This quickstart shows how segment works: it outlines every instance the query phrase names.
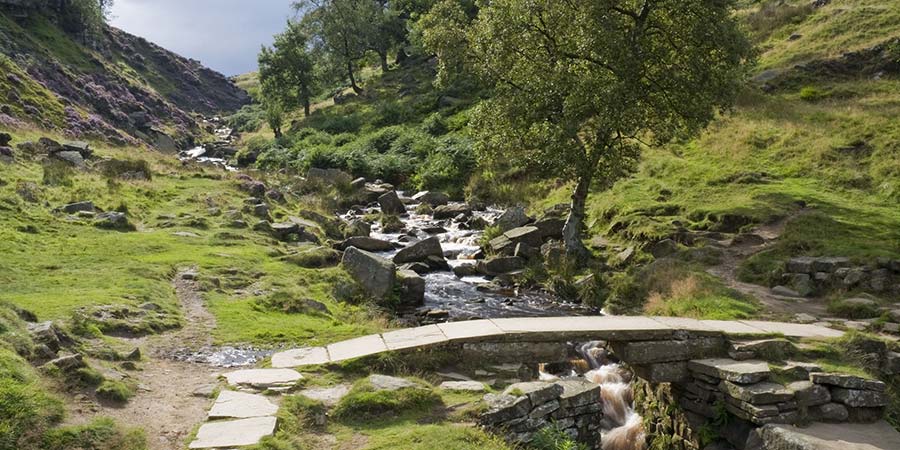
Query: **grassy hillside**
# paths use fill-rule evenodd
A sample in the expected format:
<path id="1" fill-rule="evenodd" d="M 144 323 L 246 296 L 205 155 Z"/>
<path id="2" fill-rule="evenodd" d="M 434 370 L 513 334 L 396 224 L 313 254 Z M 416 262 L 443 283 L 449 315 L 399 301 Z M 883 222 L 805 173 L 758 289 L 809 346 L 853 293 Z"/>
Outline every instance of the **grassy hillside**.
<path id="1" fill-rule="evenodd" d="M 786 229 L 776 245 L 742 262 L 739 273 L 742 280 L 769 285 L 773 274 L 791 255 L 849 256 L 860 264 L 900 254 L 900 111 L 900 6 L 895 2 L 858 0 L 828 3 L 819 7 L 805 1 L 742 1 L 738 13 L 759 52 L 746 86 L 733 110 L 724 113 L 696 139 L 659 148 L 645 148 L 641 169 L 606 192 L 595 191 L 589 200 L 589 235 L 607 237 L 613 249 L 646 245 L 675 235 L 681 230 L 742 231 L 787 218 Z M 459 84 L 445 91 L 433 87 L 433 63 L 419 57 L 384 74 L 375 73 L 364 83 L 365 93 L 336 106 L 330 100 L 319 104 L 310 118 L 292 115 L 293 126 L 284 139 L 274 141 L 264 126 L 244 138 L 250 154 L 259 156 L 257 167 L 291 169 L 301 173 L 311 166 L 340 168 L 359 176 L 385 179 L 407 189 L 444 189 L 455 195 L 506 203 L 529 203 L 534 213 L 567 200 L 572 186 L 534 179 L 513 160 L 503 167 L 479 167 L 469 134 L 467 114 L 483 93 L 471 85 Z M 673 284 L 694 278 L 692 295 L 681 296 L 689 303 L 706 303 L 695 316 L 746 317 L 753 300 L 729 290 L 703 272 L 712 261 L 693 262 L 650 284 L 640 267 L 653 259 L 643 254 L 629 266 L 605 273 L 606 298 L 634 312 L 655 288 L 671 294 Z M 603 259 L 614 256 L 615 252 L 597 254 Z"/>
<path id="2" fill-rule="evenodd" d="M 220 74 L 123 31 L 106 26 L 87 44 L 79 37 L 68 34 L 48 14 L 33 11 L 23 18 L 15 18 L 0 8 L 0 62 L 6 75 L 0 82 L 0 105 L 6 106 L 0 113 L 0 124 L 29 124 L 74 137 L 96 139 L 118 144 L 144 142 L 154 144 L 158 134 L 168 134 L 185 146 L 202 133 L 195 113 L 207 115 L 236 110 L 249 101 L 248 95 Z"/>

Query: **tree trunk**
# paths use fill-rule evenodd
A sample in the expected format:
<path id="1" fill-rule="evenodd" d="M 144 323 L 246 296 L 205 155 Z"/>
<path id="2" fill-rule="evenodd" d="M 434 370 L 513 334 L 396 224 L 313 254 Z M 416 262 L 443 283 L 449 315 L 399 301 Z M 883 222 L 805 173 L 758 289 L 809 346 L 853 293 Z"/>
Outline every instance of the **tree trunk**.
<path id="1" fill-rule="evenodd" d="M 354 73 L 353 62 L 348 59 L 347 64 L 348 77 L 352 88 L 354 92 L 358 95 L 362 94 L 361 88 L 357 85 Z"/>
<path id="2" fill-rule="evenodd" d="M 282 136 L 282 132 L 280 127 L 275 127 L 274 129 L 273 127 L 274 136 L 276 139 L 280 139 Z"/>
<path id="3" fill-rule="evenodd" d="M 304 117 L 309 117 L 311 107 L 309 99 L 307 98 L 304 102 Z"/>
<path id="4" fill-rule="evenodd" d="M 388 57 L 387 52 L 378 52 L 383 73 L 385 73 L 389 71 Z"/>
<path id="5" fill-rule="evenodd" d="M 397 54 L 395 60 L 395 64 L 400 65 L 404 64 L 408 57 L 407 52 L 406 54 L 404 46 L 402 46 L 398 49 Z"/>
<path id="6" fill-rule="evenodd" d="M 589 256 L 589 252 L 582 242 L 582 229 L 584 224 L 586 203 L 593 177 L 594 172 L 593 168 L 582 173 L 577 182 L 572 196 L 571 209 L 563 229 L 563 241 L 565 245 L 567 256 L 573 260 L 580 262 L 584 260 Z"/>

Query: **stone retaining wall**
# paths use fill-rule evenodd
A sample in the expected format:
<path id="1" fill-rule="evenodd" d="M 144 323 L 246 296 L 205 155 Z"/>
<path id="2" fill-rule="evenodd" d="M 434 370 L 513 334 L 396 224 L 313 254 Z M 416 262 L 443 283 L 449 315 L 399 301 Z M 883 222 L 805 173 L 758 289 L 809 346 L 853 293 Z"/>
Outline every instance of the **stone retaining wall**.
<path id="1" fill-rule="evenodd" d="M 489 394 L 484 397 L 490 409 L 480 416 L 479 421 L 481 425 L 505 435 L 511 441 L 525 443 L 531 442 L 535 434 L 546 427 L 554 425 L 578 441 L 586 444 L 593 448 L 599 448 L 601 422 L 603 418 L 600 386 L 584 379 L 574 378 L 551 382 L 524 382 L 511 385 L 504 390 L 502 394 Z"/>
<path id="2" fill-rule="evenodd" d="M 857 290 L 879 294 L 887 294 L 900 295 L 900 260 L 879 259 L 867 264 L 853 264 L 849 258 L 839 257 L 797 257 L 787 261 L 779 283 L 792 289 L 802 296 L 818 295 L 835 289 L 852 290 Z"/>

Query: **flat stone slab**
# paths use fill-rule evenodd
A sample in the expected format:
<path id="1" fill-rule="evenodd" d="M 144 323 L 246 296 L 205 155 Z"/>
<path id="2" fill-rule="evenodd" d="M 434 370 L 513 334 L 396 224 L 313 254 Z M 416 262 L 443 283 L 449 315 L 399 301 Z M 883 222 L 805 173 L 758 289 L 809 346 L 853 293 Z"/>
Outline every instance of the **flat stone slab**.
<path id="1" fill-rule="evenodd" d="M 490 320 L 476 320 L 472 321 L 467 321 L 443 323 L 437 325 L 448 339 L 452 341 L 462 341 L 477 340 L 502 335 L 506 333 L 502 330 Z"/>
<path id="2" fill-rule="evenodd" d="M 701 323 L 723 333 L 733 335 L 742 335 L 747 334 L 751 335 L 768 334 L 764 330 L 754 327 L 742 322 L 734 321 L 712 320 L 702 320 Z"/>
<path id="3" fill-rule="evenodd" d="M 371 335 L 332 344 L 327 347 L 331 362 L 337 362 L 367 356 L 388 351 L 388 349 L 381 335 Z"/>
<path id="4" fill-rule="evenodd" d="M 807 324 L 755 321 L 745 321 L 740 322 L 745 324 L 762 330 L 768 333 L 782 334 L 789 337 L 810 338 L 835 338 L 843 336 L 844 332 L 817 325 Z"/>
<path id="5" fill-rule="evenodd" d="M 349 393 L 350 389 L 350 385 L 338 385 L 338 386 L 327 388 L 311 388 L 300 391 L 299 394 L 311 399 L 319 401 L 329 407 L 337 405 L 343 397 Z"/>
<path id="6" fill-rule="evenodd" d="M 368 380 L 376 391 L 394 391 L 409 388 L 417 388 L 421 387 L 415 382 L 401 378 L 377 374 L 369 375 Z"/>
<path id="7" fill-rule="evenodd" d="M 295 349 L 277 353 L 272 356 L 271 361 L 272 367 L 277 368 L 290 368 L 311 365 L 325 364 L 330 361 L 328 353 L 325 347 L 307 348 Z"/>
<path id="8" fill-rule="evenodd" d="M 270 416 L 275 414 L 278 410 L 277 406 L 269 401 L 266 397 L 259 395 L 227 390 L 222 390 L 208 414 L 209 419 L 238 418 L 246 418 Z"/>
<path id="9" fill-rule="evenodd" d="M 670 328 L 701 333 L 717 333 L 721 331 L 714 328 L 700 320 L 690 318 L 668 317 L 650 317 L 654 320 L 661 323 Z"/>
<path id="10" fill-rule="evenodd" d="M 388 350 L 398 350 L 410 348 L 423 347 L 448 341 L 448 339 L 437 325 L 429 325 L 420 327 L 405 329 L 385 333 L 381 335 Z"/>
<path id="11" fill-rule="evenodd" d="M 746 384 L 756 383 L 766 379 L 770 376 L 770 371 L 767 363 L 762 361 L 737 361 L 729 359 L 706 359 L 702 360 L 693 360 L 688 363 L 689 370 L 735 383 Z"/>
<path id="12" fill-rule="evenodd" d="M 606 340 L 616 339 L 625 340 L 652 340 L 666 337 L 673 334 L 672 328 L 660 322 L 647 317 L 637 316 L 598 316 L 590 317 L 581 316 L 577 317 L 521 318 L 505 319 L 492 319 L 493 323 L 505 333 L 520 335 L 524 338 L 547 339 L 563 339 L 567 337 L 590 338 Z"/>
<path id="13" fill-rule="evenodd" d="M 900 449 L 900 433 L 885 422 L 881 421 L 873 424 L 853 424 L 849 423 L 837 424 L 815 423 L 805 428 L 799 428 L 788 425 L 766 425 L 757 432 L 763 437 L 764 448 L 780 449 L 787 448 L 794 450 L 891 450 Z"/>
<path id="14" fill-rule="evenodd" d="M 439 387 L 443 390 L 455 391 L 478 392 L 482 392 L 486 390 L 486 386 L 482 383 L 477 381 L 446 381 L 441 383 Z"/>
<path id="15" fill-rule="evenodd" d="M 257 417 L 230 421 L 209 422 L 201 426 L 194 441 L 189 445 L 189 449 L 224 448 L 247 446 L 257 444 L 264 437 L 273 435 L 276 424 L 276 417 Z"/>
<path id="16" fill-rule="evenodd" d="M 291 386 L 304 377 L 293 369 L 249 369 L 230 372 L 223 374 L 231 386 L 248 386 L 260 389 L 264 389 L 272 387 L 282 387 Z"/>

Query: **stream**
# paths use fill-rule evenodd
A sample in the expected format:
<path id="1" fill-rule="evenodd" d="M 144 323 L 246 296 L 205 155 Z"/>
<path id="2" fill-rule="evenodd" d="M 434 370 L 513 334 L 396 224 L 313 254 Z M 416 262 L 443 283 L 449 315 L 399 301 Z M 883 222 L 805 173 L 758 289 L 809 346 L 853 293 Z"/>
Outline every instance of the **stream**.
<path id="1" fill-rule="evenodd" d="M 447 315 L 448 320 L 466 320 L 482 318 L 545 317 L 596 314 L 597 311 L 580 305 L 563 301 L 553 294 L 544 290 L 504 288 L 499 286 L 484 276 L 468 276 L 460 278 L 450 271 L 435 271 L 422 275 L 426 282 L 425 303 L 420 312 L 439 312 L 438 316 Z M 419 204 L 411 201 L 398 192 L 406 202 L 407 214 L 400 218 L 404 226 L 404 232 L 390 233 L 384 232 L 380 223 L 373 223 L 370 237 L 387 241 L 400 245 L 405 245 L 434 236 L 440 240 L 444 254 L 451 268 L 462 265 L 475 263 L 474 255 L 479 252 L 483 230 L 464 229 L 464 225 L 452 219 L 437 220 L 430 214 L 420 214 L 416 212 Z M 359 210 L 352 210 L 341 216 L 346 220 L 359 219 L 366 215 L 381 214 L 380 207 L 374 206 Z M 474 216 L 491 223 L 504 212 L 500 209 L 488 208 L 483 211 L 472 211 Z M 386 258 L 392 258 L 399 249 L 377 253 Z"/>

